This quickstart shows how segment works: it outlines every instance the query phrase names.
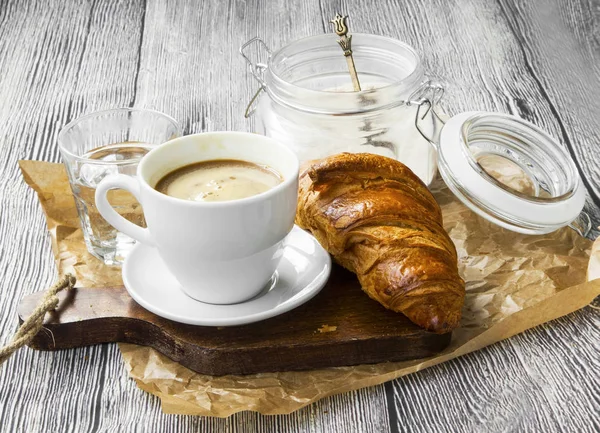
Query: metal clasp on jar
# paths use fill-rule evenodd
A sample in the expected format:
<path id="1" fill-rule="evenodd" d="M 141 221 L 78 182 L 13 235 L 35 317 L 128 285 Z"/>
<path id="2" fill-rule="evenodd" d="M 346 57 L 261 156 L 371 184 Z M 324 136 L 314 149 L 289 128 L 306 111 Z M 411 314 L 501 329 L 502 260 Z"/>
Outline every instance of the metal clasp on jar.
<path id="1" fill-rule="evenodd" d="M 264 72 L 268 67 L 267 63 L 261 62 L 253 62 L 245 51 L 252 45 L 256 43 L 259 44 L 258 49 L 263 48 L 267 54 L 267 60 L 271 58 L 272 52 L 271 50 L 267 45 L 260 37 L 254 37 L 245 43 L 240 47 L 239 52 L 246 61 L 249 69 L 255 79 L 259 82 L 260 86 L 251 99 L 247 106 L 244 114 L 245 118 L 249 118 L 254 113 L 255 109 L 254 105 L 258 100 L 262 91 L 266 90 L 266 84 L 264 80 Z"/>
<path id="2" fill-rule="evenodd" d="M 421 85 L 416 91 L 411 94 L 406 103 L 408 106 L 417 105 L 417 110 L 415 116 L 415 127 L 423 137 L 426 140 L 437 150 L 439 143 L 439 136 L 447 118 L 445 114 L 440 115 L 436 109 L 444 94 L 444 88 L 439 83 L 429 80 Z M 429 136 L 423 128 L 428 124 L 425 120 L 430 113 L 430 134 Z M 422 115 L 423 108 L 425 110 Z"/>

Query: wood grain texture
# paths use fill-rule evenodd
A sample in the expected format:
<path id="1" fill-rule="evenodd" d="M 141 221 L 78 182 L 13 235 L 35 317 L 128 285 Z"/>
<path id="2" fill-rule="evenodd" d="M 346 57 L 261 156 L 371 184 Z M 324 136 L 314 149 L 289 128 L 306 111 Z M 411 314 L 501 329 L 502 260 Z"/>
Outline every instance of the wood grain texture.
<path id="1" fill-rule="evenodd" d="M 6 342 L 17 324 L 16 307 L 21 296 L 50 286 L 56 274 L 37 197 L 22 183 L 16 161 L 20 158 L 59 161 L 55 138 L 61 125 L 85 112 L 117 106 L 156 108 L 177 117 L 187 133 L 223 129 L 251 130 L 253 125 L 243 120 L 243 111 L 256 87 L 236 49 L 254 35 L 261 35 L 273 49 L 295 39 L 328 30 L 327 20 L 339 10 L 351 13 L 351 31 L 384 34 L 405 40 L 421 52 L 428 69 L 445 83 L 447 91 L 443 106 L 450 114 L 469 109 L 484 109 L 515 113 L 544 127 L 571 150 L 587 183 L 590 199 L 586 208 L 600 225 L 600 214 L 593 202 L 600 190 L 599 111 L 600 4 L 593 0 L 496 1 L 458 0 L 371 1 L 257 0 L 222 2 L 183 0 L 66 0 L 0 0 L 0 273 L 0 344 Z M 378 387 L 329 398 L 288 416 L 266 417 L 247 412 L 225 419 L 163 415 L 157 399 L 138 390 L 123 369 L 116 344 L 54 353 L 39 353 L 24 348 L 0 369 L 0 425 L 5 432 L 75 431 L 274 431 L 353 432 L 378 431 L 598 431 L 600 317 L 597 309 L 590 308 L 470 355 Z"/>
<path id="2" fill-rule="evenodd" d="M 218 327 L 185 325 L 158 316 L 143 308 L 131 298 L 124 287 L 76 289 L 61 292 L 58 296 L 60 302 L 56 311 L 47 314 L 44 322 L 45 332 L 38 333 L 28 345 L 39 350 L 61 350 L 106 343 L 124 342 L 152 347 L 178 363 L 196 372 L 209 375 L 248 374 L 321 368 L 409 360 L 430 357 L 444 350 L 451 341 L 452 332 L 441 335 L 428 332 L 411 322 L 408 318 L 385 308 L 364 295 L 359 283 L 353 274 L 335 264 L 327 284 L 316 296 L 290 313 L 246 325 Z M 24 322 L 38 306 L 45 292 L 38 292 L 24 297 L 18 306 L 19 321 Z M 323 330 L 326 326 L 334 329 Z"/>
<path id="3" fill-rule="evenodd" d="M 598 80 L 597 41 L 576 42 L 572 28 L 582 21 L 589 29 L 598 24 L 598 10 L 582 12 L 574 19 L 570 10 L 577 7 L 574 3 L 558 2 L 499 2 L 456 1 L 444 14 L 433 13 L 440 8 L 439 2 L 414 2 L 410 8 L 403 2 L 385 4 L 377 20 L 383 22 L 385 15 L 402 24 L 384 29 L 399 38 L 408 34 L 410 43 L 418 47 L 428 60 L 429 68 L 446 83 L 447 92 L 444 104 L 447 111 L 453 113 L 472 108 L 513 113 L 541 126 L 566 145 L 576 161 L 582 177 L 595 188 L 599 185 L 600 147 L 597 135 L 600 125 L 598 117 Z M 591 377 L 600 377 L 598 362 L 592 360 L 600 339 L 599 317 L 597 311 L 590 308 L 569 318 L 562 319 L 467 357 L 469 361 L 460 360 L 420 374 L 429 377 L 431 381 L 409 376 L 386 385 L 387 393 L 393 392 L 392 430 L 461 431 L 595 431 L 598 427 L 593 414 L 598 412 L 598 393 L 589 383 Z M 588 188 L 590 194 L 586 208 L 598 227 L 599 218 L 597 194 Z M 414 21 L 424 21 L 426 16 L 429 22 L 413 35 Z M 434 394 L 442 398 L 434 402 L 428 397 Z M 458 380 L 445 381 L 449 375 Z M 570 350 L 576 343 L 578 351 Z M 445 407 L 441 413 L 435 407 Z"/>

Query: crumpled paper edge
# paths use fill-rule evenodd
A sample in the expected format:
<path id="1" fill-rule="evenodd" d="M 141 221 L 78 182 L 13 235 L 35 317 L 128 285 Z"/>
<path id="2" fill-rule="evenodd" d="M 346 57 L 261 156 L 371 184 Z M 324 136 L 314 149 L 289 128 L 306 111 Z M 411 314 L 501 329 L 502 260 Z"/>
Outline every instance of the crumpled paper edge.
<path id="1" fill-rule="evenodd" d="M 349 375 L 344 385 L 325 394 L 318 394 L 311 398 L 298 399 L 292 394 L 287 396 L 288 403 L 285 410 L 274 409 L 258 411 L 265 415 L 274 415 L 289 414 L 325 397 L 381 384 L 405 375 L 413 373 L 480 349 L 523 332 L 526 330 L 579 310 L 593 301 L 596 296 L 600 295 L 600 278 L 575 286 L 569 287 L 534 305 L 514 313 L 497 324 L 449 352 L 424 360 L 377 364 L 373 366 L 366 365 L 350 367 L 337 367 L 325 370 L 340 372 L 346 370 Z M 240 411 L 236 409 L 222 409 L 216 414 L 210 403 L 210 386 L 201 391 L 207 394 L 207 405 L 202 407 L 193 404 L 168 394 L 168 389 L 162 389 L 158 380 L 148 383 L 136 378 L 137 385 L 143 390 L 160 398 L 163 411 L 168 414 L 178 414 L 227 417 Z M 249 392 L 245 394 L 248 410 L 256 410 L 264 404 L 260 390 L 256 390 L 256 396 Z M 369 372 L 375 366 L 379 369 L 384 368 L 385 372 L 375 376 Z M 530 309 L 537 309 L 537 320 L 531 320 Z M 570 295 L 575 291 L 579 292 L 576 298 Z M 480 341 L 489 341 L 483 347 Z M 165 357 L 157 352 L 156 356 Z M 172 378 L 166 378 L 169 382 Z"/>

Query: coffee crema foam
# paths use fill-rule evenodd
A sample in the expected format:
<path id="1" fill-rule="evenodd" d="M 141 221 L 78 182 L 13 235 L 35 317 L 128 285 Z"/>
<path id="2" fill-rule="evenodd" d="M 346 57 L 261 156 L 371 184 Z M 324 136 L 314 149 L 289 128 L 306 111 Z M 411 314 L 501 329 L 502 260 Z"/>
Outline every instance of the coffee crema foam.
<path id="1" fill-rule="evenodd" d="M 253 196 L 266 191 L 280 184 L 283 180 L 282 176 L 276 171 L 270 167 L 240 160 L 213 160 L 199 162 L 181 167 L 167 174 L 156 184 L 155 189 L 162 193 L 173 197 L 192 201 L 209 202 L 236 200 Z"/>

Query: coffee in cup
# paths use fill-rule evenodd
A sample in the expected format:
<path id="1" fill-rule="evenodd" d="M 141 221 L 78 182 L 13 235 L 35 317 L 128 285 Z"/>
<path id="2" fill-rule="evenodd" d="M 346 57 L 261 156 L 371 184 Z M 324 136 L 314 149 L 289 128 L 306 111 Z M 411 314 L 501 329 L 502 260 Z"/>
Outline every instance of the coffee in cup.
<path id="1" fill-rule="evenodd" d="M 156 184 L 155 189 L 160 192 L 169 196 L 191 201 L 210 202 L 235 200 L 253 196 L 264 192 L 283 182 L 282 176 L 274 169 L 268 166 L 240 160 L 228 160 L 224 159 L 198 162 L 181 167 L 168 173 Z"/>

